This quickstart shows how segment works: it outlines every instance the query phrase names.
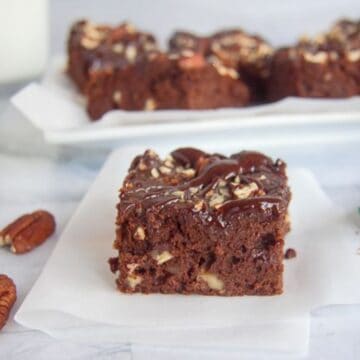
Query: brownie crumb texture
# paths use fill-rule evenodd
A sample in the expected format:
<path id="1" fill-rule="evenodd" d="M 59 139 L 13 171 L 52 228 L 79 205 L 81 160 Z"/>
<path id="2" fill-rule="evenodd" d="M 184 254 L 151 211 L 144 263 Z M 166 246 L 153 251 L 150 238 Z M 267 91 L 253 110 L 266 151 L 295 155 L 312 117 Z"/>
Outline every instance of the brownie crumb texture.
<path id="1" fill-rule="evenodd" d="M 114 247 L 118 252 L 117 256 L 109 260 L 112 272 L 117 273 L 117 286 L 124 293 L 171 293 L 233 296 L 238 295 L 273 295 L 282 293 L 284 237 L 289 229 L 287 210 L 291 195 L 287 182 L 285 162 L 278 160 L 274 161 L 261 153 L 244 151 L 227 157 L 220 154 L 209 154 L 195 148 L 181 148 L 162 159 L 151 149 L 134 159 L 120 191 L 120 200 L 118 207 L 116 237 Z"/>

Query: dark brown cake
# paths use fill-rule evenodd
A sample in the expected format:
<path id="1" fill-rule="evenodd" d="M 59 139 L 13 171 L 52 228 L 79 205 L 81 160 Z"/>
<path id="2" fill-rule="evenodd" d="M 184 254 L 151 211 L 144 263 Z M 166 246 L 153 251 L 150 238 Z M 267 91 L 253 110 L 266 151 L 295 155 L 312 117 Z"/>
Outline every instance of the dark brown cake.
<path id="1" fill-rule="evenodd" d="M 267 91 L 268 100 L 273 101 L 289 96 L 309 97 L 342 98 L 360 94 L 360 21 L 354 22 L 347 20 L 342 20 L 335 24 L 328 33 L 312 39 L 304 38 L 296 46 L 279 49 L 273 57 L 270 76 L 268 80 Z"/>
<path id="2" fill-rule="evenodd" d="M 239 29 L 234 29 L 215 33 L 211 36 L 201 37 L 188 32 L 180 31 L 176 32 L 170 39 L 169 44 L 170 48 L 174 50 L 181 50 L 188 49 L 202 54 L 210 61 L 220 61 L 227 66 L 237 69 L 241 76 L 251 89 L 251 97 L 253 101 L 263 101 L 265 80 L 268 77 L 270 61 L 273 53 L 272 47 L 262 38 L 256 35 L 251 35 Z"/>
<path id="3" fill-rule="evenodd" d="M 148 54 L 134 64 L 125 67 L 114 64 L 105 68 L 100 68 L 91 72 L 89 84 L 87 89 L 88 101 L 88 111 L 92 119 L 97 119 L 110 110 L 119 108 L 126 110 L 184 109 L 210 109 L 228 107 L 245 106 L 249 101 L 249 89 L 240 78 L 236 69 L 224 65 L 221 61 L 209 63 L 203 55 L 189 50 L 184 50 L 179 52 L 163 53 L 154 51 Z"/>
<path id="4" fill-rule="evenodd" d="M 121 189 L 118 209 L 116 239 L 114 246 L 119 252 L 118 257 L 110 259 L 111 271 L 118 272 L 117 285 L 122 292 L 199 294 L 231 296 L 240 295 L 273 295 L 282 293 L 283 256 L 284 237 L 289 228 L 287 210 L 291 195 L 287 184 L 286 165 L 281 160 L 273 161 L 261 153 L 244 151 L 228 157 L 217 154 L 208 154 L 194 148 L 182 148 L 173 152 L 165 160 L 161 160 L 156 153 L 150 150 L 134 159 Z"/>
<path id="5" fill-rule="evenodd" d="M 89 74 L 93 69 L 106 68 L 115 64 L 119 67 L 123 67 L 135 62 L 145 53 L 152 51 L 157 48 L 155 38 L 150 34 L 138 31 L 134 26 L 128 23 L 124 23 L 116 27 L 112 27 L 105 25 L 97 25 L 85 20 L 83 20 L 74 24 L 71 29 L 68 44 L 68 73 L 81 91 L 84 93 L 89 79 Z"/>

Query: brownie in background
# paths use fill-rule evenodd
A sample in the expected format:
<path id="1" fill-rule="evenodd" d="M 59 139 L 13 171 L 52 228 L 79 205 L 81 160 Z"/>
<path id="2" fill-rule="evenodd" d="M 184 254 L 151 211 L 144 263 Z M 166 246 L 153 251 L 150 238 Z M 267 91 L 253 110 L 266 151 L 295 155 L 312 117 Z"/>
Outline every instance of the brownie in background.
<path id="1" fill-rule="evenodd" d="M 174 151 L 163 160 L 151 150 L 135 158 L 131 165 L 120 192 L 120 201 L 118 207 L 116 238 L 114 245 L 119 254 L 110 260 L 111 271 L 118 274 L 117 286 L 124 293 L 171 293 L 233 296 L 242 295 L 273 295 L 283 293 L 283 277 L 284 237 L 289 229 L 288 206 L 291 195 L 287 182 L 285 162 L 278 160 L 274 161 L 261 153 L 244 151 L 228 157 L 218 154 L 209 154 L 193 148 L 182 148 Z"/>
<path id="2" fill-rule="evenodd" d="M 135 110 L 180 109 L 212 109 L 224 107 L 237 107 L 247 105 L 250 97 L 248 87 L 239 76 L 237 70 L 221 63 L 211 63 L 203 56 L 190 50 L 184 50 L 177 52 L 152 52 L 143 57 L 138 61 L 125 67 L 114 64 L 110 66 L 92 71 L 87 91 L 88 101 L 88 113 L 92 119 L 97 119 L 111 109 Z"/>
<path id="3" fill-rule="evenodd" d="M 170 49 L 177 50 L 182 50 L 187 49 L 202 54 L 210 62 L 216 63 L 220 61 L 225 65 L 234 68 L 238 71 L 240 76 L 249 88 L 252 102 L 260 102 L 264 100 L 264 91 L 265 81 L 269 74 L 269 67 L 274 49 L 260 36 L 249 34 L 239 29 L 232 29 L 219 32 L 209 36 L 199 36 L 190 32 L 180 31 L 175 32 L 170 39 L 169 43 Z"/>
<path id="4" fill-rule="evenodd" d="M 135 111 L 169 109 L 213 109 L 231 107 L 239 107 L 276 101 L 289 96 L 324 98 L 342 98 L 360 94 L 360 21 L 340 20 L 326 33 L 313 38 L 302 38 L 295 45 L 274 50 L 261 36 L 249 34 L 240 29 L 220 31 L 208 36 L 199 36 L 190 32 L 178 31 L 171 36 L 168 49 L 160 50 L 153 35 L 135 29 L 132 25 L 125 23 L 115 27 L 99 25 L 84 20 L 73 24 L 68 41 L 68 74 L 87 99 L 87 110 L 91 119 L 96 120 L 109 111 L 116 109 Z"/>
<path id="5" fill-rule="evenodd" d="M 267 97 L 268 101 L 274 101 L 290 96 L 324 98 L 345 98 L 360 94 L 360 21 L 341 20 L 332 27 L 329 32 L 313 38 L 303 38 L 294 46 L 277 50 L 273 58 L 267 88 Z"/>
<path id="6" fill-rule="evenodd" d="M 153 35 L 139 31 L 131 23 L 124 23 L 116 27 L 112 27 L 105 25 L 98 25 L 88 21 L 84 20 L 75 23 L 71 28 L 68 43 L 68 73 L 81 92 L 86 92 L 87 85 L 92 71 L 115 66 L 120 67 L 124 67 L 137 61 L 144 54 L 157 49 L 156 41 Z"/>

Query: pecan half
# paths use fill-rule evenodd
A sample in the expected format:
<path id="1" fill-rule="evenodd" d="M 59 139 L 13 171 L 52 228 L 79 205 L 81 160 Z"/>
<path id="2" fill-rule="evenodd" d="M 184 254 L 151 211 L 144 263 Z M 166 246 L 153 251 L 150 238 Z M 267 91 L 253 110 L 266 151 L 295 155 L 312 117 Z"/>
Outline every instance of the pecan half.
<path id="1" fill-rule="evenodd" d="M 22 216 L 4 228 L 0 233 L 0 246 L 4 246 L 8 245 L 13 253 L 20 254 L 28 252 L 41 244 L 50 236 L 54 233 L 56 225 L 53 215 L 46 211 L 42 210 L 38 210 L 30 214 L 27 214 Z"/>
<path id="2" fill-rule="evenodd" d="M 9 316 L 10 311 L 16 300 L 16 287 L 13 281 L 6 275 L 0 274 L 0 331 L 6 323 Z"/>

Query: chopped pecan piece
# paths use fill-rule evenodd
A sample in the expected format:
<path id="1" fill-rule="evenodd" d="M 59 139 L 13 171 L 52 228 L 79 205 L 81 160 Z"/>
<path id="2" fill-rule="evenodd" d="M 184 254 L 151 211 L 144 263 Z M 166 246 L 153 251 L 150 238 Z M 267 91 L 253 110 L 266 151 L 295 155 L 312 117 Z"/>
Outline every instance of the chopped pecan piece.
<path id="1" fill-rule="evenodd" d="M 0 233 L 0 246 L 4 246 L 8 245 L 13 253 L 22 254 L 30 251 L 41 244 L 50 236 L 54 233 L 56 225 L 53 215 L 46 211 L 42 210 L 38 210 L 30 214 L 27 214 L 22 216 L 4 228 Z"/>
<path id="2" fill-rule="evenodd" d="M 16 300 L 16 287 L 13 281 L 6 275 L 0 274 L 0 330 L 3 328 L 7 321 L 12 307 Z"/>
<path id="3" fill-rule="evenodd" d="M 292 248 L 288 248 L 285 253 L 284 258 L 287 259 L 291 259 L 296 257 L 297 255 L 297 254 L 296 250 Z"/>

